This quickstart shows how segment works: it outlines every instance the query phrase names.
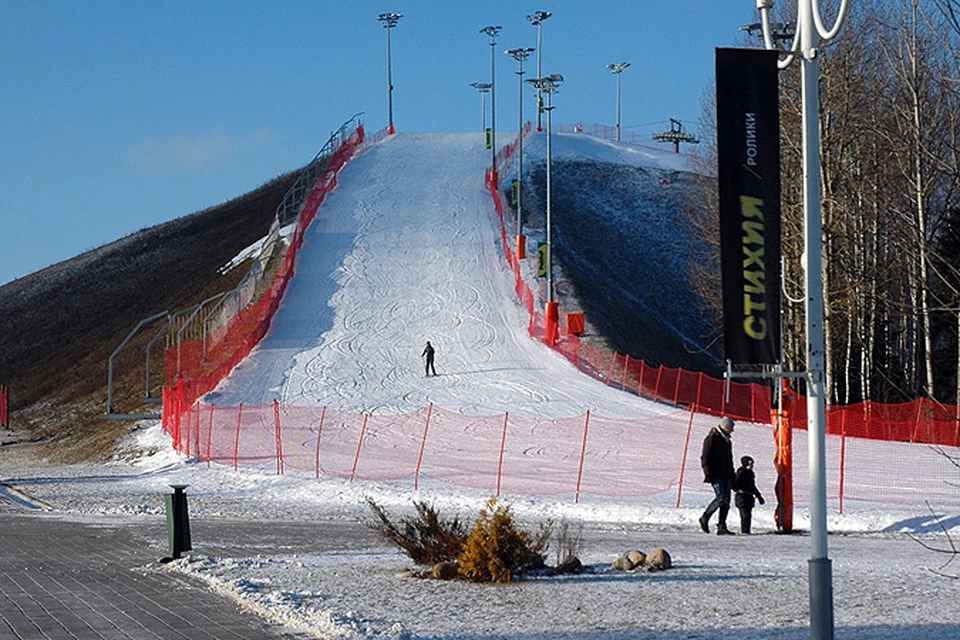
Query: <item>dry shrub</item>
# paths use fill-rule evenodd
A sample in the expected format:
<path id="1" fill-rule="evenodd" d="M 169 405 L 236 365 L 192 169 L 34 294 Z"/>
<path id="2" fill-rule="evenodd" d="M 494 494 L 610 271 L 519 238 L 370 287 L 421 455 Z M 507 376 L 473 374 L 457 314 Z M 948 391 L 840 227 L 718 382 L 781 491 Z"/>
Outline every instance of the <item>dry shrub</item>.
<path id="1" fill-rule="evenodd" d="M 418 516 L 414 518 L 402 518 L 395 524 L 384 509 L 368 496 L 365 500 L 377 518 L 369 526 L 387 540 L 407 553 L 416 564 L 424 566 L 431 566 L 439 562 L 456 560 L 462 549 L 466 535 L 466 527 L 456 518 L 449 520 L 443 520 L 433 506 L 421 501 L 413 502 Z"/>
<path id="2" fill-rule="evenodd" d="M 557 548 L 556 551 L 556 562 L 558 566 L 568 562 L 573 559 L 578 557 L 581 551 L 582 545 L 582 541 L 583 523 L 578 523 L 573 525 L 565 519 L 562 519 L 557 528 L 556 537 Z"/>
<path id="3" fill-rule="evenodd" d="M 498 504 L 495 497 L 490 499 L 482 510 L 459 556 L 459 575 L 469 581 L 507 583 L 515 576 L 529 570 L 543 567 L 551 530 L 551 526 L 541 524 L 539 533 L 535 537 L 520 529 L 513 521 L 509 506 Z"/>

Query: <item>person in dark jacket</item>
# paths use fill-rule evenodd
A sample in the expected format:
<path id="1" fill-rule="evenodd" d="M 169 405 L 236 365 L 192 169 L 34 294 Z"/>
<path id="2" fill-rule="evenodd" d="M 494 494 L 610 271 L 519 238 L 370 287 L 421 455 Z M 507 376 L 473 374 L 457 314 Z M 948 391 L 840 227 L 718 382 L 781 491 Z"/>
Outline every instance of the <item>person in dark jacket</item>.
<path id="1" fill-rule="evenodd" d="M 756 499 L 762 506 L 765 500 L 756 486 L 755 474 L 753 470 L 754 462 L 753 458 L 745 455 L 741 460 L 741 467 L 737 469 L 734 480 L 735 498 L 735 504 L 740 514 L 740 529 L 742 534 L 751 534 L 751 527 L 752 512 Z"/>
<path id="2" fill-rule="evenodd" d="M 435 349 L 428 340 L 424 349 L 421 355 L 426 357 L 425 373 L 426 377 L 430 375 L 437 376 L 434 365 Z"/>
<path id="3" fill-rule="evenodd" d="M 711 484 L 714 491 L 714 498 L 707 506 L 699 520 L 700 527 L 705 533 L 709 533 L 709 521 L 714 513 L 718 511 L 717 535 L 734 535 L 727 527 L 726 521 L 730 506 L 730 498 L 734 477 L 734 471 L 731 436 L 734 430 L 734 422 L 729 416 L 724 416 L 716 427 L 710 431 L 703 441 L 701 457 L 701 465 L 704 475 L 704 482 Z"/>

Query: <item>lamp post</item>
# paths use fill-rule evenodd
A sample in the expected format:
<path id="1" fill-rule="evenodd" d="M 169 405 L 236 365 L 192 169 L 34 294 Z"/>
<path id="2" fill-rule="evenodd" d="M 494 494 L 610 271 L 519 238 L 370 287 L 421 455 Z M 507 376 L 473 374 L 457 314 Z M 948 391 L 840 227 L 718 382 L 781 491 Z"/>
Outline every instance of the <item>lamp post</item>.
<path id="1" fill-rule="evenodd" d="M 470 84 L 481 94 L 481 103 L 482 107 L 481 111 L 482 115 L 481 124 L 481 131 L 485 131 L 486 127 L 486 94 L 491 90 L 491 84 L 489 83 L 474 82 Z"/>
<path id="2" fill-rule="evenodd" d="M 393 89 L 392 78 L 391 31 L 403 16 L 398 13 L 382 13 L 378 16 L 378 20 L 382 23 L 387 35 L 387 75 L 388 97 L 388 127 L 387 132 L 391 135 L 395 133 L 393 118 L 392 93 Z"/>
<path id="3" fill-rule="evenodd" d="M 543 109 L 547 114 L 546 159 L 546 264 L 547 290 L 547 315 L 548 319 L 556 313 L 554 295 L 552 261 L 552 222 L 551 218 L 552 192 L 551 174 L 552 152 L 552 94 L 558 90 L 563 80 L 562 74 L 552 74 L 551 76 L 535 78 L 527 81 L 533 85 L 539 95 L 545 93 L 547 94 L 547 105 Z"/>
<path id="4" fill-rule="evenodd" d="M 491 168 L 491 183 L 496 187 L 498 184 L 496 166 L 496 124 L 495 115 L 496 111 L 495 92 L 495 59 L 494 50 L 496 43 L 496 37 L 501 29 L 501 26 L 488 25 L 479 31 L 490 37 L 491 69 L 491 149 L 492 153 Z"/>
<path id="5" fill-rule="evenodd" d="M 532 14 L 525 16 L 537 30 L 537 78 L 542 77 L 542 22 L 552 16 L 552 12 L 546 11 L 537 11 Z M 542 131 L 542 121 L 541 117 L 543 109 L 541 97 L 538 92 L 537 127 L 537 132 Z"/>
<path id="6" fill-rule="evenodd" d="M 808 446 L 809 450 L 811 557 L 808 566 L 810 609 L 810 639 L 815 640 L 832 640 L 834 628 L 832 593 L 832 569 L 827 550 L 825 443 L 825 417 L 826 407 L 825 384 L 824 297 L 822 278 L 822 241 L 819 115 L 819 66 L 817 45 L 818 37 L 826 43 L 837 36 L 846 12 L 848 0 L 842 0 L 835 23 L 829 31 L 824 26 L 816 0 L 798 0 L 796 33 L 788 53 L 778 63 L 782 70 L 798 58 L 801 66 L 803 149 L 803 186 L 805 250 L 803 257 L 806 297 Z M 775 49 L 774 31 L 769 15 L 774 0 L 755 0 L 760 13 L 765 47 Z"/>
<path id="7" fill-rule="evenodd" d="M 621 142 L 621 74 L 624 69 L 630 66 L 630 62 L 619 62 L 621 63 L 609 64 L 606 66 L 611 72 L 616 75 L 617 81 L 616 117 L 616 138 L 617 142 Z"/>
<path id="8" fill-rule="evenodd" d="M 506 51 L 506 54 L 512 56 L 519 64 L 518 76 L 519 80 L 519 89 L 518 93 L 519 111 L 518 154 L 518 173 L 516 197 L 517 201 L 516 210 L 516 259 L 523 259 L 525 255 L 525 243 L 522 231 L 522 200 L 521 195 L 522 191 L 523 169 L 523 102 L 522 98 L 523 92 L 523 78 L 524 74 L 523 63 L 535 49 L 532 48 L 514 48 Z"/>

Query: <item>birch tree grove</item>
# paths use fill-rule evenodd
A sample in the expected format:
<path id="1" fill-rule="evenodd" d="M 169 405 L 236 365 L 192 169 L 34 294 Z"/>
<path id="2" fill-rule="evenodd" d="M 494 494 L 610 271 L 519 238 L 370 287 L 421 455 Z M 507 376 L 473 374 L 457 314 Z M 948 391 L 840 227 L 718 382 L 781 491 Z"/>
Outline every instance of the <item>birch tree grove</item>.
<path id="1" fill-rule="evenodd" d="M 820 51 L 820 110 L 825 326 L 829 402 L 837 405 L 869 400 L 900 402 L 922 397 L 960 405 L 960 340 L 960 66 L 954 45 L 960 41 L 960 0 L 878 0 L 852 3 L 841 35 Z M 804 280 L 800 266 L 803 249 L 800 80 L 796 65 L 780 73 L 782 197 L 782 242 L 784 261 L 784 330 L 785 368 L 796 372 L 805 369 Z M 715 197 L 707 197 L 707 185 L 691 206 L 695 230 L 714 246 L 718 242 Z M 700 130 L 715 122 L 712 102 L 706 101 Z M 779 21 L 790 24 L 792 15 L 780 14 Z M 702 278 L 705 298 L 711 280 Z M 702 149 L 707 162 L 714 150 Z"/>

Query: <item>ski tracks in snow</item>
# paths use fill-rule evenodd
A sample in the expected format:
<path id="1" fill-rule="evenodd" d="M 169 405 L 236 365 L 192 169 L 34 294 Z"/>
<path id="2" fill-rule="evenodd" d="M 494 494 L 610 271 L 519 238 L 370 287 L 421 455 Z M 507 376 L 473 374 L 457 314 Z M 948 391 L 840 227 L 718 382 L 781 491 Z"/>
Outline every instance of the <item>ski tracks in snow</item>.
<path id="1" fill-rule="evenodd" d="M 669 409 L 609 388 L 577 372 L 567 361 L 526 335 L 527 319 L 514 294 L 512 277 L 503 261 L 489 195 L 482 182 L 489 156 L 480 133 L 461 134 L 398 134 L 348 163 L 306 235 L 294 276 L 267 337 L 208 400 L 217 404 L 257 404 L 275 399 L 291 405 L 322 406 L 375 414 L 406 413 L 433 404 L 463 414 L 486 415 L 507 412 L 551 418 L 579 415 L 589 409 L 607 416 L 636 418 L 667 413 Z M 427 339 L 437 348 L 437 377 L 425 378 L 421 353 Z"/>

